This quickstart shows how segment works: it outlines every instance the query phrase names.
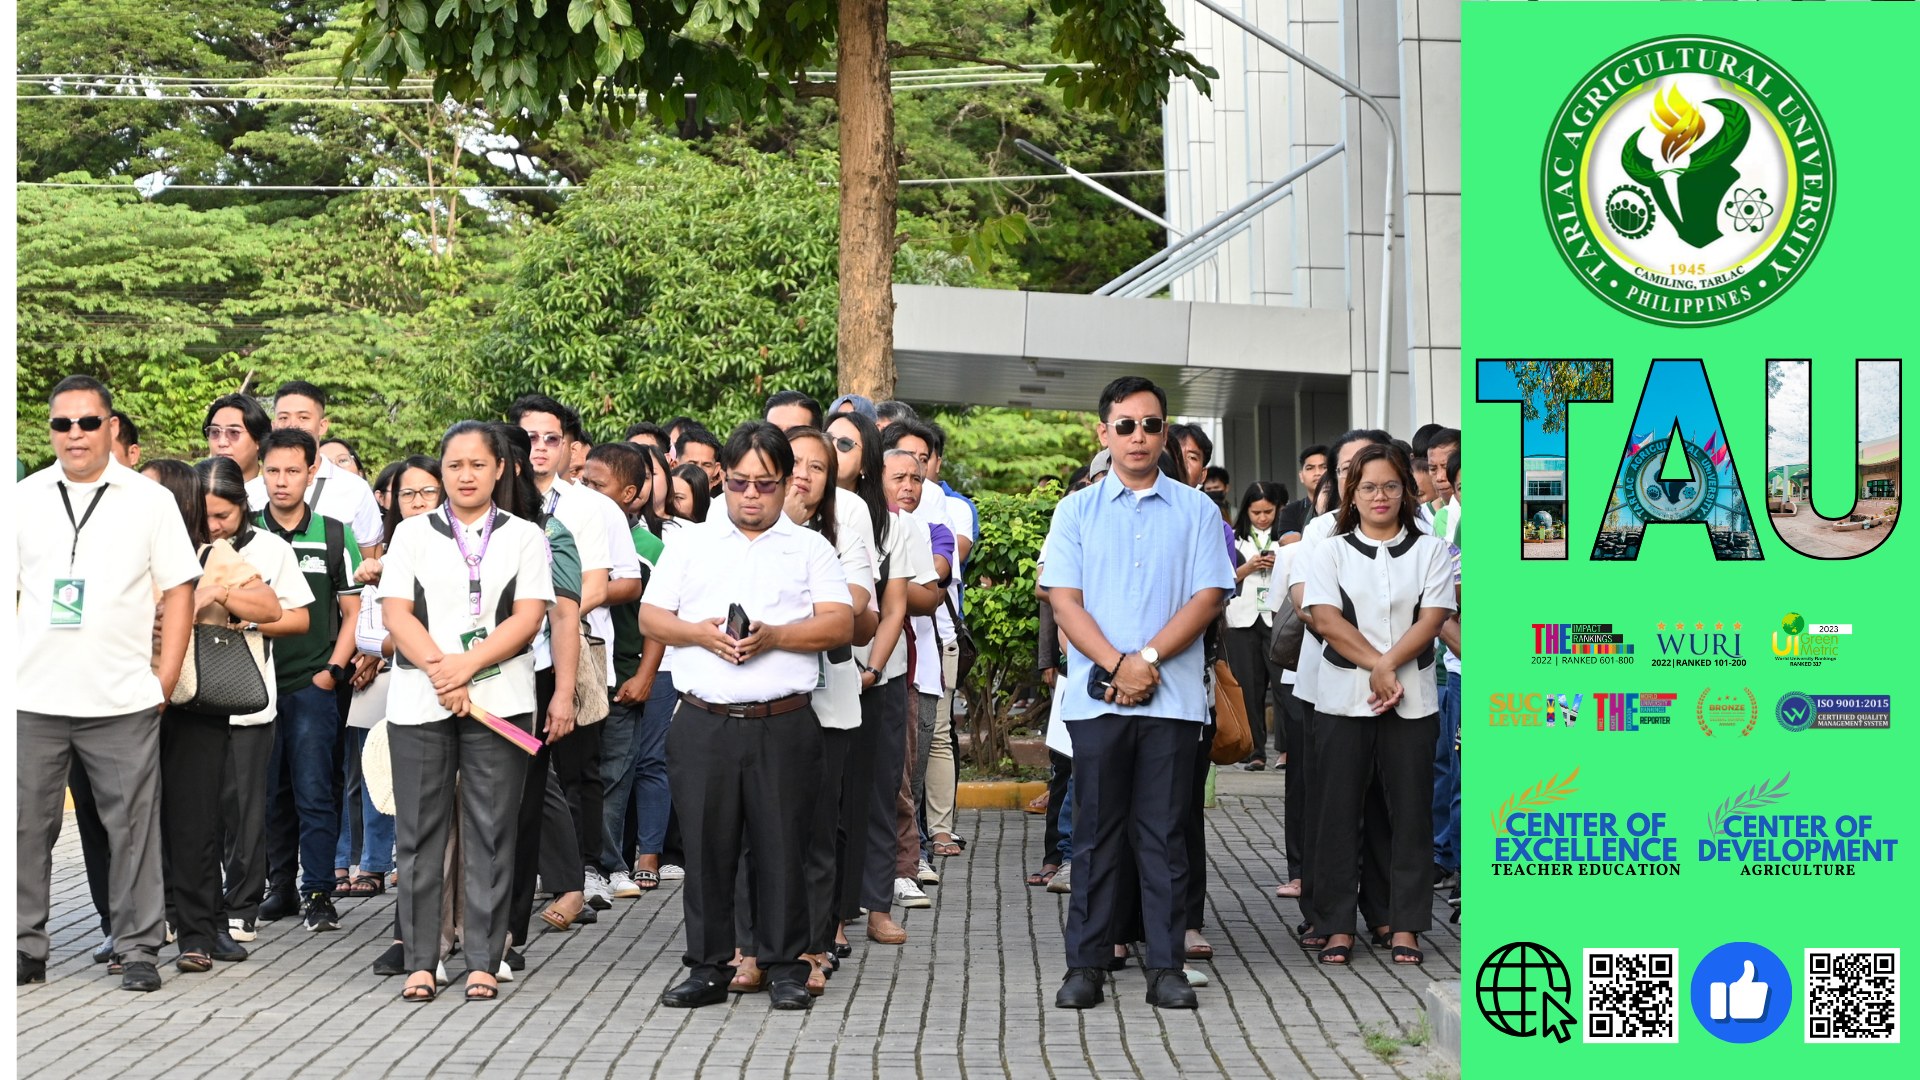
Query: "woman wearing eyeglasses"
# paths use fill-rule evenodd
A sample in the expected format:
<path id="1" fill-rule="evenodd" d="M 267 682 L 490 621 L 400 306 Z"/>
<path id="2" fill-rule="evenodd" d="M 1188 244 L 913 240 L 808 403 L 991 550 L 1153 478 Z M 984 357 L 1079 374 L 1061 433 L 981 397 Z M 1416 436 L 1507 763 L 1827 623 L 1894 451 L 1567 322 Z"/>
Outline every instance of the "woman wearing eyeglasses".
<path id="1" fill-rule="evenodd" d="M 504 487 L 515 482 L 506 437 L 479 421 L 464 421 L 452 426 L 441 444 L 442 509 L 402 521 L 385 556 L 381 605 L 396 651 L 388 708 L 395 791 L 401 918 L 409 976 L 401 997 L 412 1003 L 433 999 L 441 928 L 442 859 L 453 815 L 459 814 L 464 893 L 462 943 L 467 964 L 467 1000 L 492 1000 L 498 993 L 495 973 L 503 960 L 517 816 L 529 755 L 470 716 L 478 709 L 530 733 L 535 709 L 534 659 L 530 647 L 555 596 L 544 534 L 539 527 L 498 508 Z"/>
<path id="2" fill-rule="evenodd" d="M 1377 779 L 1384 798 L 1389 839 L 1387 899 L 1393 961 L 1399 965 L 1423 962 L 1416 935 L 1430 928 L 1433 756 L 1439 702 L 1432 672 L 1434 640 L 1447 614 L 1455 609 L 1451 558 L 1447 543 L 1419 529 L 1414 481 L 1406 456 L 1391 444 L 1371 443 L 1356 454 L 1344 476 L 1342 503 L 1329 538 L 1308 551 L 1302 603 L 1324 645 L 1316 692 L 1313 758 L 1320 777 L 1309 922 L 1329 939 L 1319 958 L 1327 965 L 1349 964 L 1354 937 L 1362 809 L 1370 783 Z"/>

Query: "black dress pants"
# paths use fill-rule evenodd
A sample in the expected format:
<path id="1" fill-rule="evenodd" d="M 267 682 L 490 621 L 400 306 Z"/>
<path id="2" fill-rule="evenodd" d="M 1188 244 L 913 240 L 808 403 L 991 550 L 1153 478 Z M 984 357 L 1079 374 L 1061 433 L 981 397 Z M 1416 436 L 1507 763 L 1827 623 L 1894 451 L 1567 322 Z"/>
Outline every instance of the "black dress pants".
<path id="1" fill-rule="evenodd" d="M 577 843 L 577 831 L 563 792 L 550 773 L 553 745 L 546 743 L 546 711 L 554 692 L 554 676 L 551 668 L 535 673 L 535 734 L 543 740 L 542 748 L 529 761 L 520 797 L 513 861 L 513 879 L 508 906 L 507 927 L 515 944 L 523 946 L 528 942 L 536 875 L 554 896 L 582 889 L 584 865 Z"/>
<path id="2" fill-rule="evenodd" d="M 583 855 L 582 866 L 598 864 L 604 838 L 603 829 L 604 787 L 600 773 L 601 724 L 576 728 L 552 745 L 550 768 L 564 794 L 573 836 L 572 847 Z M 553 843 L 553 838 L 543 836 L 543 845 Z"/>
<path id="3" fill-rule="evenodd" d="M 181 952 L 211 950 L 217 930 L 224 929 L 222 874 L 223 835 L 221 775 L 227 765 L 229 725 L 227 717 L 211 716 L 174 706 L 161 715 L 160 736 L 161 821 L 168 903 L 173 914 Z"/>
<path id="4" fill-rule="evenodd" d="M 79 756 L 75 754 L 70 765 L 68 784 L 75 806 L 76 826 L 80 839 L 90 895 L 103 934 L 110 934 L 110 908 L 108 880 L 110 854 L 107 830 L 100 816 L 88 774 Z"/>
<path id="5" fill-rule="evenodd" d="M 906 766 L 906 735 L 912 690 L 904 674 L 865 692 L 862 697 L 862 727 L 872 729 L 872 782 L 868 788 L 861 906 L 875 913 L 890 913 L 893 903 L 893 890 L 900 848 L 898 805 L 900 781 Z"/>
<path id="6" fill-rule="evenodd" d="M 1074 882 L 1065 937 L 1068 967 L 1104 968 L 1111 957 L 1111 943 L 1123 939 L 1118 924 L 1124 891 L 1137 887 L 1149 968 L 1182 968 L 1190 872 L 1184 822 L 1191 798 L 1196 756 L 1201 753 L 1201 725 L 1190 721 L 1145 716 L 1110 714 L 1092 719 L 1069 721 L 1074 750 Z M 1132 875 L 1125 874 L 1129 850 L 1138 864 Z"/>
<path id="7" fill-rule="evenodd" d="M 1432 747 L 1437 734 L 1437 715 L 1406 719 L 1393 710 L 1376 716 L 1358 717 L 1317 714 L 1312 766 L 1320 773 L 1322 803 L 1314 839 L 1312 908 L 1309 919 L 1321 933 L 1350 934 L 1355 932 L 1354 899 L 1359 892 L 1362 915 L 1370 925 L 1386 924 L 1397 932 L 1423 932 L 1431 926 L 1431 823 Z M 1369 897 L 1362 892 L 1363 862 L 1386 879 L 1385 897 Z M 1363 849 L 1363 832 L 1377 829 L 1384 850 Z M 1381 806 L 1369 808 L 1370 791 L 1377 784 Z"/>
<path id="8" fill-rule="evenodd" d="M 1294 695 L 1292 685 L 1275 680 L 1273 684 L 1279 730 L 1275 741 L 1279 751 L 1285 754 L 1284 850 L 1288 879 L 1304 879 L 1306 875 L 1307 845 L 1304 840 L 1307 802 L 1305 780 L 1309 759 L 1306 732 L 1308 706 Z"/>
<path id="9" fill-rule="evenodd" d="M 819 800 L 818 776 L 822 765 L 822 731 L 810 706 L 774 717 L 747 719 L 715 714 L 683 703 L 676 712 L 668 737 L 668 773 L 673 802 L 678 809 L 688 859 L 683 890 L 687 948 L 683 961 L 695 977 L 725 983 L 736 944 L 736 886 L 744 842 L 752 849 L 752 922 L 756 959 L 771 982 L 803 982 L 811 967 L 799 957 L 813 945 L 807 869 L 809 846 L 817 815 L 806 809 Z"/>
<path id="10" fill-rule="evenodd" d="M 836 742 L 840 744 L 841 763 L 839 793 L 833 830 L 835 875 L 833 885 L 832 906 L 826 940 L 831 943 L 838 931 L 838 925 L 859 918 L 862 885 L 869 846 L 868 823 L 873 785 L 875 724 L 869 724 L 863 698 L 861 725 L 854 729 L 824 731 L 825 751 L 831 757 Z"/>

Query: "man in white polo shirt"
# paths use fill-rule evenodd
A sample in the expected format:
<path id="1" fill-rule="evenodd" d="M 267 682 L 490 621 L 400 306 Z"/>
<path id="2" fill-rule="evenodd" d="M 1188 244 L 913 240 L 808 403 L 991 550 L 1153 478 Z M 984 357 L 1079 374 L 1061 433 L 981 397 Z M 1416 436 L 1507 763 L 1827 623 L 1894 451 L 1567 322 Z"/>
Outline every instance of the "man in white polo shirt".
<path id="1" fill-rule="evenodd" d="M 320 454 L 305 500 L 315 513 L 350 525 L 360 546 L 363 560 L 377 557 L 383 541 L 384 517 L 367 481 L 339 467 L 330 458 Z M 319 444 L 326 440 L 331 421 L 326 417 L 327 394 L 314 384 L 298 380 L 282 383 L 274 395 L 273 427 L 303 430 Z M 250 475 L 248 485 L 250 509 L 257 513 L 265 510 L 268 499 L 264 479 Z"/>
<path id="2" fill-rule="evenodd" d="M 580 607 L 586 634 L 611 644 L 614 634 L 610 608 L 638 600 L 642 586 L 640 566 L 624 511 L 612 500 L 590 488 L 568 482 L 573 443 L 582 432 L 576 411 L 542 394 L 534 393 L 520 396 L 508 410 L 508 422 L 526 432 L 531 442 L 530 463 L 547 512 L 572 531 L 581 558 L 582 580 Z M 588 902 L 601 911 L 611 906 L 610 869 L 600 865 L 604 790 L 600 768 L 601 729 L 596 725 L 577 729 L 552 744 L 552 769 L 574 812 L 578 835 L 576 840 L 585 860 L 585 891 Z M 610 647 L 602 692 L 616 685 Z"/>
<path id="3" fill-rule="evenodd" d="M 75 755 L 97 779 L 95 798 L 109 837 L 112 935 L 124 960 L 123 989 L 147 992 L 161 987 L 155 961 L 163 939 L 164 905 L 158 796 L 160 715 L 178 680 L 190 637 L 200 567 L 175 500 L 167 490 L 112 460 L 112 401 L 106 387 L 86 376 L 69 376 L 51 394 L 51 442 L 57 463 L 18 482 L 15 520 L 41 525 L 17 530 L 17 977 L 18 984 L 45 981 L 52 850 L 62 823 L 64 786 Z M 153 660 L 154 589 L 162 603 L 160 656 Z"/>
<path id="4" fill-rule="evenodd" d="M 663 1005 L 688 1008 L 725 1002 L 735 938 L 735 889 L 743 832 L 753 851 L 754 946 L 775 1009 L 806 1010 L 812 1003 L 805 986 L 811 930 L 805 867 L 812 816 L 798 811 L 816 799 L 823 741 L 810 696 L 822 679 L 822 653 L 852 642 L 851 597 L 835 549 L 819 534 L 794 523 L 783 513 L 794 457 L 784 435 L 770 423 L 752 421 L 734 430 L 720 456 L 727 511 L 670 536 L 641 604 L 641 632 L 671 649 L 673 676 L 682 700 L 667 737 L 669 779 L 689 862 L 683 890 L 689 979 L 662 994 Z M 745 613 L 746 627 L 728 626 L 735 604 Z"/>

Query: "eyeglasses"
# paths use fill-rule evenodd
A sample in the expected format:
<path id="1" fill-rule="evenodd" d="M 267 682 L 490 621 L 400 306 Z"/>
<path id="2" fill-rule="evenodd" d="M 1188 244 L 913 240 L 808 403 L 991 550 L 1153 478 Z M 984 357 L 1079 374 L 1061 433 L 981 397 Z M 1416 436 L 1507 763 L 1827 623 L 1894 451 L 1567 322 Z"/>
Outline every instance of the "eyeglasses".
<path id="1" fill-rule="evenodd" d="M 398 493 L 398 497 L 404 501 L 430 501 L 437 500 L 441 494 L 441 489 L 436 487 L 427 487 L 418 489 L 401 489 Z"/>
<path id="2" fill-rule="evenodd" d="M 59 417 L 50 418 L 50 429 L 56 433 L 67 433 L 76 425 L 84 432 L 91 432 L 98 431 L 106 421 L 107 417 L 96 415 L 90 415 L 75 418 Z"/>
<path id="3" fill-rule="evenodd" d="M 837 450 L 842 453 L 849 453 L 855 450 L 858 444 L 854 439 L 847 437 L 834 437 L 832 441 Z"/>
<path id="4" fill-rule="evenodd" d="M 734 493 L 744 493 L 750 485 L 758 493 L 762 495 L 770 495 L 777 491 L 783 481 L 779 479 L 767 480 L 749 480 L 729 477 L 723 481 L 727 490 Z"/>
<path id="5" fill-rule="evenodd" d="M 1361 497 L 1371 497 L 1382 494 L 1390 498 L 1396 498 L 1400 496 L 1404 489 L 1402 484 L 1398 482 L 1391 482 L 1384 484 L 1366 482 L 1358 485 L 1357 492 Z"/>
<path id="6" fill-rule="evenodd" d="M 1137 428 L 1149 435 L 1158 435 L 1166 428 L 1166 420 L 1161 417 L 1147 417 L 1138 420 L 1131 418 L 1121 418 L 1108 424 L 1111 431 L 1121 437 L 1131 436 Z"/>
<path id="7" fill-rule="evenodd" d="M 537 433 L 539 432 L 525 431 L 533 445 L 551 448 L 557 448 L 565 442 L 565 436 L 560 433 Z"/>
<path id="8" fill-rule="evenodd" d="M 236 442 L 250 434 L 247 428 L 241 427 L 222 427 L 210 426 L 203 430 L 206 437 L 210 443 L 223 442 Z"/>

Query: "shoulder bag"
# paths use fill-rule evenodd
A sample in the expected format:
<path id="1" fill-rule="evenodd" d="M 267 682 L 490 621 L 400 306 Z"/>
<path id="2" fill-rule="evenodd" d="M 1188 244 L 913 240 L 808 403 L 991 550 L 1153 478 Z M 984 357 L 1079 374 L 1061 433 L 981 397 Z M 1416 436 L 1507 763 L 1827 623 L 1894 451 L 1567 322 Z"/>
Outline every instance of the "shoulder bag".
<path id="1" fill-rule="evenodd" d="M 956 689 L 965 685 L 969 674 L 977 660 L 977 649 L 970 632 L 955 608 L 950 593 L 943 593 L 943 600 L 953 624 L 958 646 L 956 669 L 956 686 L 950 689 Z"/>
<path id="2" fill-rule="evenodd" d="M 607 645 L 603 639 L 583 633 L 579 654 L 574 697 L 576 726 L 582 727 L 597 724 L 607 717 L 610 707 L 606 682 L 608 668 Z"/>
<path id="3" fill-rule="evenodd" d="M 259 631 L 244 631 L 223 621 L 217 624 L 195 623 L 179 679 L 169 701 L 174 705 L 206 715 L 227 717 L 262 712 L 270 703 L 265 678 L 267 659 L 265 641 Z M 228 578 L 239 576 L 234 564 L 246 565 L 223 539 L 201 549 L 202 564 L 212 576 Z"/>
<path id="4" fill-rule="evenodd" d="M 1209 758 L 1216 764 L 1229 765 L 1243 760 L 1252 752 L 1253 744 L 1243 691 L 1225 660 L 1213 661 L 1216 730 Z"/>

